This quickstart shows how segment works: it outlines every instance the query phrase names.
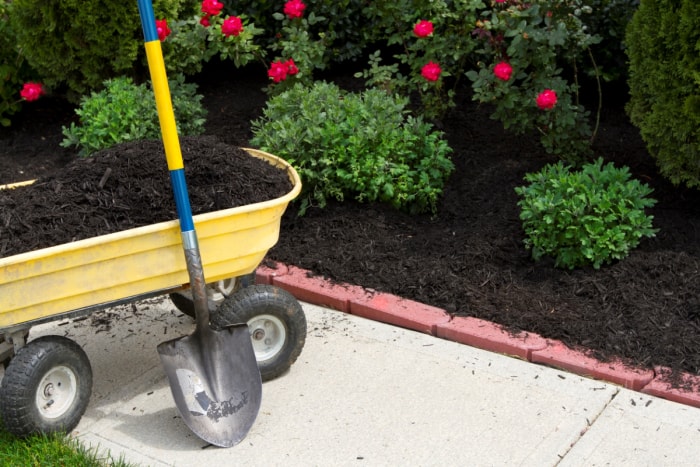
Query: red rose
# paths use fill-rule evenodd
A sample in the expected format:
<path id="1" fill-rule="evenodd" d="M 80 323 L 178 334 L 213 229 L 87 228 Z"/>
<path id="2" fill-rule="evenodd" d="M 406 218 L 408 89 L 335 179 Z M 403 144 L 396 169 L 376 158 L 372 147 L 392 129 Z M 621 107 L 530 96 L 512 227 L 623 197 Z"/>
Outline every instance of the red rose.
<path id="1" fill-rule="evenodd" d="M 203 0 L 201 6 L 201 11 L 205 13 L 206 15 L 211 16 L 215 16 L 219 15 L 223 7 L 223 3 L 219 2 L 216 0 Z"/>
<path id="2" fill-rule="evenodd" d="M 495 65 L 493 72 L 496 77 L 497 78 L 504 81 L 508 81 L 511 77 L 513 71 L 512 67 L 509 63 L 502 61 Z"/>
<path id="3" fill-rule="evenodd" d="M 290 0 L 285 3 L 283 11 L 288 18 L 293 19 L 302 17 L 304 11 L 307 6 L 300 0 Z"/>
<path id="4" fill-rule="evenodd" d="M 200 19 L 199 23 L 203 26 L 206 27 L 208 27 L 210 26 L 210 15 L 206 14 Z"/>
<path id="5" fill-rule="evenodd" d="M 286 61 L 283 65 L 287 67 L 287 73 L 290 75 L 296 75 L 299 71 L 298 67 L 296 65 L 293 60 L 291 58 Z"/>
<path id="6" fill-rule="evenodd" d="M 227 37 L 232 35 L 237 36 L 243 31 L 243 26 L 242 21 L 240 17 L 233 16 L 226 18 L 222 24 L 221 29 L 223 35 Z"/>
<path id="7" fill-rule="evenodd" d="M 171 33 L 171 29 L 168 27 L 166 18 L 161 20 L 155 20 L 158 37 L 161 42 L 165 40 Z"/>
<path id="8" fill-rule="evenodd" d="M 437 81 L 439 77 L 442 70 L 438 64 L 434 62 L 430 61 L 430 62 L 421 68 L 421 74 L 426 80 L 431 81 Z"/>
<path id="9" fill-rule="evenodd" d="M 42 84 L 33 82 L 29 82 L 24 84 L 23 88 L 20 92 L 20 96 L 25 100 L 30 102 L 38 99 L 45 94 Z"/>
<path id="10" fill-rule="evenodd" d="M 539 108 L 543 110 L 547 110 L 552 108 L 556 105 L 557 101 L 557 97 L 556 92 L 550 89 L 546 89 L 538 95 L 536 99 L 536 103 Z"/>
<path id="11" fill-rule="evenodd" d="M 278 83 L 286 79 L 289 68 L 287 64 L 280 61 L 276 61 L 271 64 L 270 70 L 269 68 L 268 72 L 268 76 L 276 83 Z"/>
<path id="12" fill-rule="evenodd" d="M 430 36 L 433 32 L 433 23 L 429 21 L 425 20 L 420 20 L 414 27 L 413 31 L 416 36 L 420 38 L 424 38 Z"/>
<path id="13" fill-rule="evenodd" d="M 506 0 L 495 0 L 496 3 L 501 4 L 506 2 Z"/>

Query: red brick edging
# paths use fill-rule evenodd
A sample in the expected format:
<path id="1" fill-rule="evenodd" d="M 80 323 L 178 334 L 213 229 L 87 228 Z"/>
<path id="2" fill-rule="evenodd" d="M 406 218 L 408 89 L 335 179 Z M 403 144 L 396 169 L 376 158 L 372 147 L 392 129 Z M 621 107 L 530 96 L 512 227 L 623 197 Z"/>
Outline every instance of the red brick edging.
<path id="1" fill-rule="evenodd" d="M 261 265 L 256 272 L 257 282 L 277 286 L 293 294 L 298 300 L 323 306 L 343 312 L 417 331 L 482 349 L 520 358 L 532 362 L 562 369 L 572 373 L 601 380 L 679 403 L 700 408 L 700 377 L 690 374 L 682 375 L 684 389 L 672 388 L 665 377 L 669 369 L 661 368 L 648 370 L 631 367 L 620 363 L 601 362 L 580 351 L 569 348 L 559 341 L 544 338 L 531 332 L 513 335 L 494 323 L 470 317 L 452 317 L 444 310 L 389 294 L 376 292 L 353 285 L 332 283 L 303 269 L 281 263 L 271 267 Z"/>

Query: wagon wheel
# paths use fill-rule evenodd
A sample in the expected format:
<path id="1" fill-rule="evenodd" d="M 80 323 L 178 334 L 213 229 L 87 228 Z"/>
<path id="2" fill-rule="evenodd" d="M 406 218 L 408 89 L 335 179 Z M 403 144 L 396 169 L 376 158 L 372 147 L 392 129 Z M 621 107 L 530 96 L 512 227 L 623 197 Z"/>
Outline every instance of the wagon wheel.
<path id="1" fill-rule="evenodd" d="M 207 284 L 207 292 L 210 310 L 216 309 L 223 300 L 242 288 L 255 283 L 255 273 L 251 273 L 247 275 L 225 279 L 211 284 Z M 194 304 L 192 299 L 192 295 L 190 291 L 174 292 L 169 295 L 171 300 L 177 309 L 189 316 L 195 318 Z"/>
<path id="2" fill-rule="evenodd" d="M 6 429 L 17 436 L 23 437 L 36 433 L 68 433 L 77 426 L 88 405 L 92 387 L 92 370 L 86 354 L 78 344 L 67 338 L 59 336 L 44 336 L 33 341 L 21 348 L 7 366 L 0 390 L 0 413 Z"/>
<path id="3" fill-rule="evenodd" d="M 263 381 L 268 381 L 282 374 L 295 362 L 304 347 L 306 336 L 306 320 L 302 307 L 294 297 L 283 289 L 268 285 L 252 285 L 241 290 L 221 303 L 219 307 L 212 315 L 211 324 L 218 329 L 237 323 L 247 323 L 250 332 L 254 350 Z"/>

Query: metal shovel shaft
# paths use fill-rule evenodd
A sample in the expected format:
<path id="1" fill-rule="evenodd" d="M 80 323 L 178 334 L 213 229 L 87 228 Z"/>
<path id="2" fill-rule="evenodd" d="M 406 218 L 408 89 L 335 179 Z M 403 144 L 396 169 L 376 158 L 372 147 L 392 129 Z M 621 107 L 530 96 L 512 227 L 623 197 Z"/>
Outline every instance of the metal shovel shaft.
<path id="1" fill-rule="evenodd" d="M 196 329 L 192 335 L 161 343 L 157 348 L 169 381 L 174 399 L 183 419 L 190 429 L 202 439 L 218 446 L 229 447 L 241 441 L 251 428 L 260 408 L 262 388 L 261 379 L 247 326 L 243 324 L 219 330 L 211 330 L 204 272 L 185 179 L 184 167 L 160 42 L 157 33 L 151 0 L 137 0 L 145 39 L 145 46 L 156 102 L 165 152 L 179 219 L 186 264 L 193 296 L 196 319 Z"/>

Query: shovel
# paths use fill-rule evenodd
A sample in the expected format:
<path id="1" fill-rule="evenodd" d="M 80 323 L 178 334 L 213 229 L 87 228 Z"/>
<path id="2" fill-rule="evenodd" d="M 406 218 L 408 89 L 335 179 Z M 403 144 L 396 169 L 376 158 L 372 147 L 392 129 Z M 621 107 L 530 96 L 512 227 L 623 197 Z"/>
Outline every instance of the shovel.
<path id="1" fill-rule="evenodd" d="M 230 447 L 241 441 L 252 427 L 260 408 L 262 392 L 261 378 L 247 324 L 238 324 L 219 330 L 213 330 L 209 324 L 209 313 L 205 278 L 184 175 L 184 168 L 160 43 L 157 32 L 151 0 L 137 0 L 145 39 L 145 47 L 159 118 L 164 147 L 178 214 L 183 245 L 196 316 L 196 327 L 193 334 L 159 344 L 157 349 L 168 378 L 173 397 L 184 421 L 193 432 L 205 441 L 220 447 Z"/>

